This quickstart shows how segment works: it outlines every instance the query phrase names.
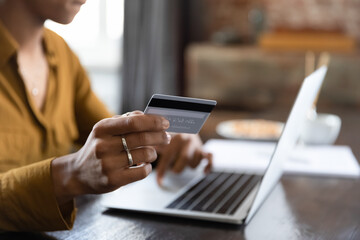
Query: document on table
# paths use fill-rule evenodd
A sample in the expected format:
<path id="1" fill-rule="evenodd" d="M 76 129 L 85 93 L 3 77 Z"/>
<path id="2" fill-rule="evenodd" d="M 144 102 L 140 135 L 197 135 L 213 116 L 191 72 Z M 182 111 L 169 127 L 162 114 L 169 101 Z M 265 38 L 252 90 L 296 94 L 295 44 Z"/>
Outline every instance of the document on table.
<path id="1" fill-rule="evenodd" d="M 298 145 L 294 150 L 284 164 L 284 173 L 295 174 L 304 174 L 330 176 L 336 176 L 356 178 L 360 176 L 360 171 L 359 164 L 352 152 L 349 146 L 324 145 L 312 146 L 302 146 Z M 272 142 L 266 142 L 244 141 L 233 140 L 211 139 L 204 146 L 206 150 L 213 153 L 214 159 L 214 169 L 220 169 L 231 170 L 236 169 L 241 171 L 256 172 L 261 173 L 265 171 L 275 147 L 276 143 Z"/>

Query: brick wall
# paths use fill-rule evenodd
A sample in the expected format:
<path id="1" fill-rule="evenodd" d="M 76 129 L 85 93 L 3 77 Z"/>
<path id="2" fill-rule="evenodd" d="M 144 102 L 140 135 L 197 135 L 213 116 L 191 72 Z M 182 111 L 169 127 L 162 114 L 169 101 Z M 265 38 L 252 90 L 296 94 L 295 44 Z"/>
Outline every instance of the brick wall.
<path id="1" fill-rule="evenodd" d="M 263 109 L 273 104 L 280 106 L 290 107 L 305 76 L 305 53 L 299 52 L 284 52 L 275 54 L 270 52 L 266 52 L 257 47 L 239 46 L 221 46 L 202 43 L 204 44 L 194 44 L 188 47 L 186 56 L 187 72 L 187 83 L 186 94 L 191 97 L 210 98 L 218 100 L 218 107 L 240 107 L 253 110 Z M 359 79 L 360 73 L 360 53 L 354 53 L 350 54 L 332 53 L 328 71 L 321 92 L 319 100 L 319 105 L 329 105 L 336 104 L 354 106 L 360 106 L 360 83 Z"/>
<path id="2" fill-rule="evenodd" d="M 269 103 L 282 104 L 289 104 L 288 99 L 295 94 L 304 76 L 304 68 L 305 56 L 304 52 L 278 52 L 266 53 L 253 45 L 215 46 L 207 43 L 189 45 L 186 59 L 187 67 L 187 84 L 186 93 L 192 96 L 198 97 L 215 96 L 219 103 L 225 105 L 239 104 L 243 107 L 253 109 L 264 107 Z M 250 43 L 256 31 L 256 27 L 253 22 L 249 21 L 249 13 L 255 10 L 264 14 L 266 20 L 264 24 L 268 30 L 273 31 L 284 29 L 291 30 L 300 30 L 329 31 L 343 32 L 356 37 L 360 44 L 360 0 L 189 0 L 190 8 L 189 21 L 190 42 L 209 42 L 215 33 L 229 28 L 237 32 L 245 43 Z M 332 54 L 327 78 L 318 103 L 331 104 L 335 103 L 360 106 L 360 84 L 359 77 L 360 51 L 355 51 L 347 54 L 336 53 Z"/>
<path id="3" fill-rule="evenodd" d="M 338 31 L 356 37 L 360 42 L 360 1 L 356 0 L 264 0 L 264 4 L 266 11 L 267 27 L 271 30 L 281 29 L 302 30 Z"/>
<path id="4" fill-rule="evenodd" d="M 341 31 L 356 37 L 360 43 L 360 0 L 189 0 L 190 11 L 191 11 L 189 23 L 190 31 L 190 40 L 199 41 L 209 41 L 215 33 L 222 30 L 230 29 L 236 31 L 243 41 L 249 42 L 257 30 L 255 25 L 251 10 L 255 10 L 264 14 L 265 20 L 264 25 L 270 30 L 284 29 L 303 30 Z"/>
<path id="5" fill-rule="evenodd" d="M 214 33 L 225 30 L 232 30 L 236 32 L 243 41 L 248 41 L 252 31 L 251 26 L 248 21 L 248 13 L 254 4 L 258 4 L 259 0 L 189 0 L 190 12 L 191 10 L 190 19 L 190 40 L 197 41 L 207 41 L 211 39 Z"/>

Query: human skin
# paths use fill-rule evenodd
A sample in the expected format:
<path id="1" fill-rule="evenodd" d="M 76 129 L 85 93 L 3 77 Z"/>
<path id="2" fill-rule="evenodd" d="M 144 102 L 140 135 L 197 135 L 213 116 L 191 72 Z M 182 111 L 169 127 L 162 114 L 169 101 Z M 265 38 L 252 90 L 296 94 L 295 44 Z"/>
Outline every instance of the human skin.
<path id="1" fill-rule="evenodd" d="M 78 152 L 55 159 L 52 163 L 53 179 L 55 186 L 55 191 L 59 205 L 63 205 L 71 201 L 74 197 L 88 193 L 97 194 L 109 192 L 129 183 L 145 178 L 151 172 L 152 168 L 150 163 L 157 159 L 157 153 L 154 146 L 169 144 L 172 136 L 164 131 L 169 127 L 169 123 L 165 118 L 158 116 L 135 113 L 128 116 L 117 116 L 99 121 L 94 127 L 83 147 Z M 129 166 L 127 154 L 122 143 L 122 138 L 126 139 L 127 145 L 131 153 L 134 160 L 134 167 Z"/>
<path id="2" fill-rule="evenodd" d="M 136 111 L 126 116 L 117 116 L 99 121 L 92 130 L 84 146 L 78 152 L 53 159 L 51 169 L 55 195 L 62 212 L 70 211 L 73 198 L 80 195 L 90 193 L 100 194 L 114 190 L 131 182 L 143 179 L 151 172 L 151 164 L 157 157 L 157 153 L 161 153 L 158 172 L 158 183 L 161 184 L 165 171 L 170 168 L 175 172 L 180 172 L 187 166 L 196 167 L 202 158 L 207 158 L 209 162 L 208 167 L 211 166 L 211 154 L 202 151 L 202 143 L 198 135 L 178 134 L 172 136 L 165 132 L 170 123 L 163 117 L 148 115 Z M 47 82 L 47 65 L 44 50 L 42 44 L 44 22 L 48 19 L 64 24 L 70 23 L 86 1 L 82 0 L 4 0 L 0 2 L 0 18 L 6 27 L 19 44 L 17 58 L 19 69 L 27 69 L 26 73 L 22 77 L 27 88 L 36 76 L 40 86 L 40 94 L 32 99 L 40 110 L 44 104 Z M 123 148 L 121 137 L 125 138 L 132 154 L 136 167 L 129 167 L 126 153 Z M 35 64 L 37 72 L 32 72 Z"/>
<path id="3" fill-rule="evenodd" d="M 170 123 L 160 116 L 149 116 L 142 114 L 135 114 L 134 116 L 116 117 L 102 120 L 94 126 L 85 144 L 78 152 L 53 159 L 51 169 L 55 195 L 61 210 L 66 211 L 73 198 L 79 195 L 89 193 L 102 193 L 110 191 L 128 183 L 139 180 L 147 176 L 151 171 L 150 163 L 156 159 L 157 155 L 153 145 L 169 144 L 170 135 L 165 132 Z M 62 23 L 70 23 L 85 1 L 71 0 L 11 0 L 0 3 L 0 17 L 3 23 L 18 43 L 17 61 L 20 69 L 29 70 L 22 77 L 26 87 L 36 76 L 41 85 L 40 91 L 46 92 L 47 78 L 47 65 L 42 42 L 44 20 L 49 19 Z M 139 166 L 129 169 L 127 157 L 121 143 L 121 136 L 126 137 L 135 162 Z M 40 95 L 32 96 L 38 108 L 42 108 L 45 98 Z M 42 75 L 36 75 L 39 71 Z"/>

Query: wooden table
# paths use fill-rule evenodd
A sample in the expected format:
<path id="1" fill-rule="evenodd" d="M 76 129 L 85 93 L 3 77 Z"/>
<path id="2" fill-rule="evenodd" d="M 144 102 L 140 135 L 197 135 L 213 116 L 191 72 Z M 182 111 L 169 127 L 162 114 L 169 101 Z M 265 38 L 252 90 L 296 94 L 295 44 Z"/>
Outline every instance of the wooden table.
<path id="1" fill-rule="evenodd" d="M 77 199 L 78 211 L 77 219 L 73 230 L 43 233 L 22 233 L 8 235 L 9 239 L 120 239 L 258 239 L 360 239 L 360 179 L 350 179 L 303 176 L 288 176 L 283 177 L 264 203 L 248 226 L 241 226 L 170 217 L 120 211 L 108 210 L 100 205 L 99 200 L 102 196 L 84 196 Z M 337 144 L 345 144 L 351 146 L 357 158 L 360 159 L 360 115 L 359 110 L 340 108 L 332 108 L 330 109 L 320 109 L 321 112 L 332 112 L 337 114 L 342 118 L 343 126 Z M 220 121 L 233 118 L 254 118 L 261 117 L 276 120 L 286 120 L 287 111 L 269 111 L 260 113 L 249 113 L 215 112 L 204 127 L 202 133 L 204 138 L 216 137 L 214 127 Z"/>

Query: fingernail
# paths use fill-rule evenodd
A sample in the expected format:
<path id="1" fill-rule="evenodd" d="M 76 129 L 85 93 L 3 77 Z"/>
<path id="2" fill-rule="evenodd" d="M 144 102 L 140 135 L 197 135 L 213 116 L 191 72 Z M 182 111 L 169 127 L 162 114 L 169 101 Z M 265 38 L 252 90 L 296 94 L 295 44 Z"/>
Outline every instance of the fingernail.
<path id="1" fill-rule="evenodd" d="M 163 119 L 162 122 L 163 127 L 166 129 L 168 128 L 170 124 L 168 120 L 167 119 Z"/>
<path id="2" fill-rule="evenodd" d="M 168 133 L 166 133 L 167 141 L 167 143 L 170 143 L 171 139 L 171 135 Z"/>
<path id="3" fill-rule="evenodd" d="M 152 165 L 151 164 L 147 164 L 145 167 L 146 169 L 147 175 L 151 173 L 152 169 Z"/>

